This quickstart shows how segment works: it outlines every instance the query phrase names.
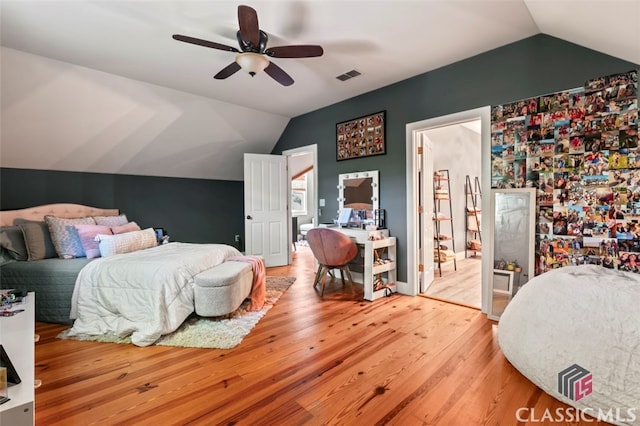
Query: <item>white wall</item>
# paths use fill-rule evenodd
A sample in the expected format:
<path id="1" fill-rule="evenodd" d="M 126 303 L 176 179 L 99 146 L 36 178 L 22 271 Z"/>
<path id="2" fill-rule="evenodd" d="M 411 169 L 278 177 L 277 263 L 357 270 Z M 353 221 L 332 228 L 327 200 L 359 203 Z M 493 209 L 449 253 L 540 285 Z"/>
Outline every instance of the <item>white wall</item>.
<path id="1" fill-rule="evenodd" d="M 288 118 L 251 109 L 90 69 L 8 48 L 1 47 L 1 54 L 0 167 L 20 168 L 231 180 L 243 180 L 243 152 L 270 153 L 288 122 Z"/>
<path id="2" fill-rule="evenodd" d="M 481 172 L 481 139 L 480 134 L 460 124 L 431 129 L 425 132 L 428 137 L 433 143 L 434 170 L 448 169 L 450 177 L 452 212 L 455 248 L 457 253 L 464 253 L 465 245 L 466 219 L 465 208 L 465 181 L 466 175 L 470 175 L 472 182 L 474 177 L 480 178 Z M 444 234 L 449 234 L 447 222 L 441 223 L 445 230 Z M 444 242 L 445 245 L 451 242 Z"/>

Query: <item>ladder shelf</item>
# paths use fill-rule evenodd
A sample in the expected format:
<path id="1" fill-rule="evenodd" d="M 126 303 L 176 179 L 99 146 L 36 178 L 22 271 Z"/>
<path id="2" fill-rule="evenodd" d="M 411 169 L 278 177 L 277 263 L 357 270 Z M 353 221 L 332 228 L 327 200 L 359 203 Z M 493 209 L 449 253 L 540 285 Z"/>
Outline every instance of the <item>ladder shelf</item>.
<path id="1" fill-rule="evenodd" d="M 434 212 L 433 216 L 435 233 L 434 236 L 434 263 L 437 265 L 439 276 L 442 276 L 442 266 L 451 263 L 454 265 L 454 270 L 457 271 L 457 266 L 455 254 L 455 247 L 453 217 L 449 170 L 443 169 L 434 172 L 433 183 L 434 205 Z M 448 244 L 441 244 L 446 241 Z M 451 247 L 447 246 L 450 242 Z"/>
<path id="2" fill-rule="evenodd" d="M 481 201 L 482 195 L 480 182 L 477 176 L 473 178 L 473 184 L 470 176 L 467 174 L 465 185 L 465 205 L 466 221 L 465 244 L 465 249 L 466 257 L 473 256 L 481 254 L 482 246 L 481 223 Z"/>

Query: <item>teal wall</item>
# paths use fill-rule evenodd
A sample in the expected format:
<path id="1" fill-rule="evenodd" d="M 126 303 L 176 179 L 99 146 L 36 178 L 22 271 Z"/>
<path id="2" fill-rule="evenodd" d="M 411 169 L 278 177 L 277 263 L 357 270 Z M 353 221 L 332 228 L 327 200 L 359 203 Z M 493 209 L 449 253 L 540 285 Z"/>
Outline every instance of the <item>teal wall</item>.
<path id="1" fill-rule="evenodd" d="M 235 242 L 234 235 L 244 235 L 243 202 L 243 182 L 197 179 L 140 176 L 111 174 L 0 168 L 0 210 L 18 209 L 53 203 L 74 203 L 103 208 L 117 208 L 142 227 L 164 227 L 173 241 L 203 243 L 225 243 L 241 249 L 242 242 Z"/>
<path id="2" fill-rule="evenodd" d="M 387 225 L 392 235 L 398 237 L 398 280 L 406 281 L 407 274 L 406 243 L 406 124 L 485 106 L 502 104 L 521 99 L 582 86 L 587 79 L 636 69 L 640 66 L 546 35 L 538 35 L 490 51 L 450 65 L 338 103 L 294 118 L 289 123 L 272 152 L 278 154 L 285 150 L 313 144 L 318 145 L 318 197 L 327 200 L 318 222 L 330 222 L 336 214 L 338 207 L 336 187 L 339 173 L 379 169 L 380 175 L 380 206 L 386 210 Z M 336 143 L 335 127 L 337 123 L 376 112 L 386 110 L 386 132 L 387 154 L 383 155 L 337 162 L 335 149 Z M 465 154 L 460 152 L 460 161 L 466 161 Z M 422 54 L 429 55 L 428 47 Z"/>

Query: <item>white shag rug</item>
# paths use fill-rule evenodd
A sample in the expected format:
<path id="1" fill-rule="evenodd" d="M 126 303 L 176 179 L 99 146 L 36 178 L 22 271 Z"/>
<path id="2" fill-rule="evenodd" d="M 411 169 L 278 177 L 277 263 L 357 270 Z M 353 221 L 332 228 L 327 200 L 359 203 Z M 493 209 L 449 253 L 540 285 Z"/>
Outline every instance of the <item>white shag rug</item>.
<path id="1" fill-rule="evenodd" d="M 264 307 L 260 310 L 251 312 L 246 311 L 249 301 L 245 300 L 241 306 L 228 317 L 200 317 L 193 314 L 174 332 L 162 337 L 153 344 L 155 345 L 205 348 L 230 349 L 238 345 L 249 333 L 281 296 L 295 281 L 294 277 L 268 277 L 266 281 L 266 291 Z M 128 337 L 121 338 L 113 335 L 106 335 L 94 336 L 90 335 L 67 337 L 67 329 L 59 334 L 57 338 L 80 340 L 130 344 L 132 340 Z"/>

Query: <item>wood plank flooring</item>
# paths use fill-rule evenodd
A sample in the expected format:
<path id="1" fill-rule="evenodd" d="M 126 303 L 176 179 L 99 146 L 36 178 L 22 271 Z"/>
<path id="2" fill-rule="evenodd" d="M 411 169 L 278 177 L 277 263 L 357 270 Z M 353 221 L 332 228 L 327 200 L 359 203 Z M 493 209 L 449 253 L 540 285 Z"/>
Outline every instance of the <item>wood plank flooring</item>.
<path id="1" fill-rule="evenodd" d="M 479 309 L 481 308 L 482 298 L 481 273 L 481 256 L 476 256 L 458 260 L 455 269 L 453 263 L 447 264 L 442 266 L 442 276 L 440 276 L 436 266 L 435 279 L 424 294 L 426 296 Z"/>
<path id="2" fill-rule="evenodd" d="M 154 346 L 143 348 L 130 345 L 62 340 L 55 338 L 64 326 L 37 323 L 37 332 L 42 336 L 36 347 L 36 377 L 42 380 L 42 386 L 36 390 L 36 425 L 286 425 L 418 425 L 431 424 L 454 425 L 513 425 L 518 423 L 515 414 L 519 407 L 529 407 L 540 417 L 546 408 L 552 410 L 566 406 L 542 392 L 512 367 L 505 359 L 498 346 L 495 323 L 476 310 L 425 298 L 395 295 L 372 302 L 361 301 L 362 293 L 343 293 L 341 284 L 328 285 L 324 299 L 312 287 L 315 270 L 310 250 L 298 247 L 292 267 L 269 268 L 268 275 L 295 276 L 297 280 L 238 347 L 230 350 L 197 349 Z"/>

